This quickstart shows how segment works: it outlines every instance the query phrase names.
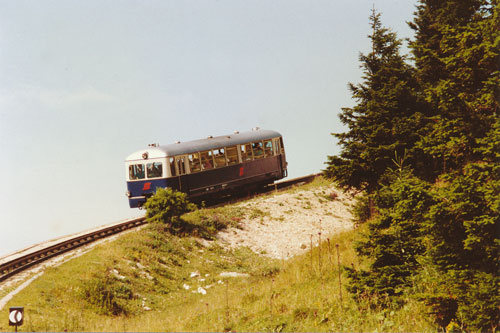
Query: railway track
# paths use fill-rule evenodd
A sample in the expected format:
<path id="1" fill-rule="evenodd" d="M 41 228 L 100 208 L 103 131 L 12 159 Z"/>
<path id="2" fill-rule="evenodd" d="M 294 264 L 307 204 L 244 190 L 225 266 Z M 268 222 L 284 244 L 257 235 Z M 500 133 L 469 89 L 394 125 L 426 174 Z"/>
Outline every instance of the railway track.
<path id="1" fill-rule="evenodd" d="M 140 217 L 107 227 L 79 236 L 61 242 L 19 257 L 1 264 L 0 265 L 0 283 L 10 277 L 23 271 L 30 267 L 49 259 L 100 239 L 106 238 L 110 236 L 139 226 L 145 224 L 145 217 Z"/>
<path id="2" fill-rule="evenodd" d="M 0 282 L 5 280 L 35 265 L 62 254 L 93 242 L 142 225 L 147 223 L 144 217 L 138 217 L 110 226 L 78 236 L 60 242 L 18 257 L 0 264 Z M 270 192 L 274 190 L 282 190 L 295 185 L 299 185 L 310 182 L 320 174 L 314 174 L 308 176 L 296 178 L 276 183 L 267 187 L 262 193 Z"/>

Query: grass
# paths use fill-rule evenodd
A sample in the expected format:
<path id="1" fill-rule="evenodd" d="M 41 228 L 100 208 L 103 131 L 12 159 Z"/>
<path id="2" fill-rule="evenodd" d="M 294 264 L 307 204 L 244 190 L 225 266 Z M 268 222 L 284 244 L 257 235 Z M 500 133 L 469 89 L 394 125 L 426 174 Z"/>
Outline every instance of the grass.
<path id="1" fill-rule="evenodd" d="M 58 267 L 47 269 L 45 273 L 12 299 L 0 313 L 0 318 L 8 318 L 8 306 L 25 306 L 25 324 L 19 329 L 30 331 L 279 331 L 435 331 L 435 327 L 426 321 L 425 312 L 421 305 L 410 300 L 402 309 L 373 308 L 355 303 L 345 290 L 346 281 L 338 264 L 338 255 L 342 265 L 363 266 L 356 256 L 351 244 L 359 230 L 340 233 L 304 254 L 287 261 L 270 259 L 256 254 L 246 248 L 227 250 L 208 240 L 213 239 L 217 231 L 237 224 L 243 217 L 253 215 L 258 220 L 266 213 L 230 206 L 213 209 L 202 209 L 182 217 L 190 226 L 190 233 L 179 235 L 167 234 L 163 225 L 152 224 L 136 232 L 127 234 L 112 242 L 99 245 L 91 251 Z M 218 275 L 223 272 L 234 272 L 247 274 L 241 277 L 225 278 Z M 0 324 L 0 331 L 12 331 L 5 319 Z M 318 181 L 315 186 L 323 186 L 325 181 Z M 308 184 L 304 188 L 313 189 L 314 185 Z M 202 287 L 206 294 L 199 293 Z M 297 188 L 289 191 L 301 191 Z"/>
<path id="2" fill-rule="evenodd" d="M 271 275 L 279 269 L 272 260 L 262 258 L 247 249 L 240 249 L 236 251 L 227 251 L 218 246 L 203 247 L 194 237 L 179 237 L 166 234 L 160 234 L 161 226 L 150 226 L 134 234 L 128 234 L 111 243 L 100 245 L 90 252 L 55 268 L 47 269 L 43 275 L 22 291 L 1 311 L 0 315 L 8 316 L 7 311 L 12 304 L 20 304 L 25 307 L 25 323 L 22 329 L 30 331 L 96 331 L 149 330 L 158 331 L 183 329 L 176 318 L 184 313 L 182 309 L 186 306 L 197 306 L 203 295 L 191 292 L 201 286 L 210 291 L 224 287 L 217 282 L 225 280 L 217 276 L 224 271 L 232 271 L 249 274 L 251 278 L 261 278 Z M 0 322 L 0 331 L 13 330 L 4 322 Z M 190 278 L 192 272 L 199 272 L 199 277 Z M 183 288 L 184 284 L 191 286 L 188 291 Z M 172 313 L 172 309 L 177 309 L 178 313 Z M 145 310 L 146 306 L 152 310 Z"/>

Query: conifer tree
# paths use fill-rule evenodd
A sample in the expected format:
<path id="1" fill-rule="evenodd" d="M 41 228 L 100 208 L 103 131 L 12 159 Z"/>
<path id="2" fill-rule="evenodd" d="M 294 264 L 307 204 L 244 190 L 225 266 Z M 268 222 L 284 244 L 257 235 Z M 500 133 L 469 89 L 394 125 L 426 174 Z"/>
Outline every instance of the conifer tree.
<path id="1" fill-rule="evenodd" d="M 350 279 L 348 289 L 353 294 L 376 303 L 380 300 L 382 296 L 390 297 L 392 301 L 401 301 L 397 297 L 402 295 L 407 287 L 411 285 L 411 278 L 420 268 L 419 257 L 425 253 L 425 247 L 422 241 L 424 236 L 421 225 L 425 218 L 425 211 L 434 204 L 429 184 L 413 176 L 410 170 L 401 166 L 399 172 L 391 171 L 384 178 L 385 183 L 375 195 L 378 212 L 377 216 L 368 223 L 368 231 L 361 240 L 356 243 L 356 252 L 360 255 L 368 258 L 371 266 L 366 270 L 357 270 L 347 267 L 345 268 Z"/>
<path id="2" fill-rule="evenodd" d="M 478 139 L 476 153 L 482 157 L 474 162 L 468 163 L 464 168 L 442 176 L 441 186 L 436 188 L 434 198 L 436 203 L 430 208 L 422 230 L 428 240 L 427 259 L 437 272 L 433 282 L 436 286 L 432 292 L 422 297 L 438 317 L 447 312 L 450 318 L 469 330 L 492 330 L 500 324 L 500 148 L 500 119 L 498 119 L 484 138 Z"/>
<path id="3" fill-rule="evenodd" d="M 356 295 L 386 295 L 394 299 L 405 291 L 419 293 L 414 296 L 430 305 L 437 323 L 444 329 L 451 322 L 466 330 L 494 331 L 500 324 L 500 132 L 500 6 L 498 0 L 420 0 L 411 26 L 417 34 L 411 44 L 416 70 L 412 70 L 397 53 L 388 53 L 402 60 L 400 68 L 383 55 L 396 40 L 387 37 L 392 34 L 381 27 L 376 13 L 370 17 L 374 33 L 370 39 L 386 41 L 385 48 L 376 48 L 367 56 L 361 56 L 365 82 L 357 86 L 349 85 L 358 105 L 344 109 L 340 119 L 350 128 L 348 132 L 335 135 L 343 148 L 340 157 L 330 156 L 326 173 L 344 185 L 371 192 L 376 199 L 378 215 L 368 223 L 368 233 L 356 246 L 358 254 L 369 257 L 370 266 L 365 270 L 347 269 L 350 279 L 349 290 Z M 397 93 L 380 82 L 406 82 L 411 89 L 404 90 L 415 103 L 410 108 L 398 98 L 392 99 Z M 408 148 L 409 169 L 401 165 L 399 175 L 388 168 L 395 150 L 401 157 L 401 147 Z M 411 132 L 417 135 L 403 138 L 397 135 Z M 392 155 L 387 155 L 388 147 L 393 149 Z M 405 115 L 400 120 L 397 110 Z M 405 127 L 407 132 L 396 130 Z M 405 73 L 404 80 L 398 73 Z"/>
<path id="4" fill-rule="evenodd" d="M 395 153 L 402 155 L 407 152 L 407 162 L 424 165 L 426 159 L 413 147 L 420 137 L 419 129 L 424 128 L 426 108 L 417 95 L 418 87 L 412 68 L 405 61 L 405 57 L 400 54 L 401 41 L 397 37 L 395 33 L 382 26 L 379 13 L 373 10 L 370 19 L 372 34 L 368 36 L 372 44 L 372 51 L 366 55 L 361 53 L 359 57 L 363 71 L 363 83 L 357 85 L 349 84 L 353 99 L 357 100 L 357 105 L 351 108 L 343 108 L 339 118 L 348 128 L 348 132 L 332 134 L 338 139 L 342 149 L 340 156 L 329 156 L 325 173 L 327 177 L 333 178 L 346 187 L 373 192 L 379 187 L 378 181 L 391 164 Z"/>
<path id="5" fill-rule="evenodd" d="M 424 298 L 439 318 L 444 316 L 470 330 L 492 330 L 500 324 L 500 233 L 499 189 L 500 173 L 499 133 L 500 105 L 499 93 L 500 81 L 500 8 L 498 0 L 451 0 L 443 1 L 421 0 L 411 27 L 416 30 L 416 37 L 411 45 L 423 94 L 436 113 L 428 133 L 417 145 L 434 157 L 434 168 L 439 177 L 439 186 L 435 186 L 434 197 L 436 204 L 430 207 L 423 227 L 427 240 L 427 258 L 438 273 L 434 281 L 436 289 Z"/>
<path id="6" fill-rule="evenodd" d="M 485 136 L 499 112 L 499 88 L 500 83 L 499 54 L 500 21 L 498 15 L 498 1 L 474 0 L 449 0 L 445 1 L 423 0 L 418 4 L 415 19 L 409 26 L 415 30 L 415 38 L 410 44 L 417 70 L 416 75 L 422 88 L 422 93 L 432 109 L 434 115 L 431 127 L 427 129 L 427 134 L 417 146 L 433 157 L 433 166 L 435 175 L 461 167 L 475 158 L 476 139 Z"/>

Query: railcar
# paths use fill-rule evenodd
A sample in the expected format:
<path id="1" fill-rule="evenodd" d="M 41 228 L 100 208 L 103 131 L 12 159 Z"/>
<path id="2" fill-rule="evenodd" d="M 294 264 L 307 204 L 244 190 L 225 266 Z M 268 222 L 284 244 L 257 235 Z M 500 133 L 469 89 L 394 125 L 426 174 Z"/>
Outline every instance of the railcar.
<path id="1" fill-rule="evenodd" d="M 287 176 L 287 165 L 282 135 L 275 131 L 255 128 L 250 131 L 242 132 L 237 131 L 230 135 L 220 136 L 186 142 L 177 142 L 166 145 L 150 144 L 147 149 L 137 151 L 128 156 L 125 161 L 127 185 L 127 190 L 126 194 L 131 208 L 141 207 L 152 194 L 160 187 L 168 187 L 186 193 L 192 201 L 199 202 L 208 197 L 218 194 L 222 195 L 256 186 L 260 186 L 272 183 Z"/>

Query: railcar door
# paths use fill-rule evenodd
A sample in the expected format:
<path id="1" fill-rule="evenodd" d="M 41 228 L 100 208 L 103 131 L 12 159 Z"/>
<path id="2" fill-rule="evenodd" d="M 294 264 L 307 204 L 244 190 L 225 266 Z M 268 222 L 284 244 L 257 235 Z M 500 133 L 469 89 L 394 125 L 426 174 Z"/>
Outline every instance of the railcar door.
<path id="1" fill-rule="evenodd" d="M 186 156 L 175 156 L 175 161 L 178 178 L 179 184 L 178 182 L 179 190 L 183 192 L 187 192 L 188 189 L 186 185 L 187 185 L 186 179 L 186 163 L 187 159 Z"/>

